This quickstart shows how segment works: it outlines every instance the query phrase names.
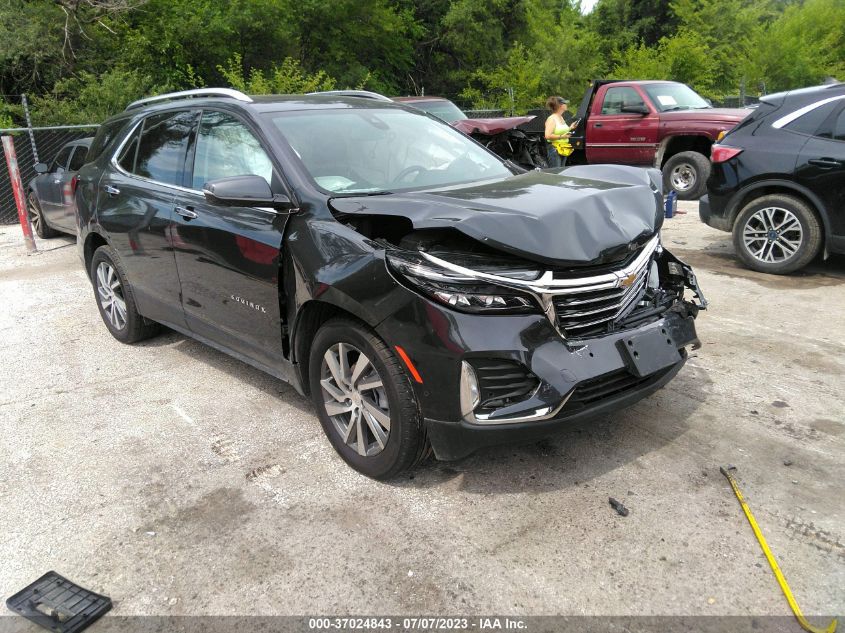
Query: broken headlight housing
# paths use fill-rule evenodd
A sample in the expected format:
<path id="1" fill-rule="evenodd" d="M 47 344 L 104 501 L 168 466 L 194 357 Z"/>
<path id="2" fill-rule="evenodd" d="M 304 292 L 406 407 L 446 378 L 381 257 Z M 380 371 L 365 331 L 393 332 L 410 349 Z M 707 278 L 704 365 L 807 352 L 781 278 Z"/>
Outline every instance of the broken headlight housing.
<path id="1" fill-rule="evenodd" d="M 401 251 L 387 251 L 386 256 L 387 265 L 400 279 L 417 291 L 438 302 L 462 312 L 489 314 L 519 314 L 536 313 L 540 311 L 539 306 L 532 296 L 526 293 L 444 268 L 418 254 Z"/>

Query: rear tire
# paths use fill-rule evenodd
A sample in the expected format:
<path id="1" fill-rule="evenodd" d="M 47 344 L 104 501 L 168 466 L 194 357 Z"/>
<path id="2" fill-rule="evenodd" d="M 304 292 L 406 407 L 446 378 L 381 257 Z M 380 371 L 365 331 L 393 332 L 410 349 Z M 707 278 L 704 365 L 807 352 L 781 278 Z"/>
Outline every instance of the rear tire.
<path id="1" fill-rule="evenodd" d="M 400 361 L 390 348 L 372 331 L 352 319 L 341 318 L 328 321 L 319 329 L 312 343 L 309 362 L 309 380 L 311 395 L 324 431 L 335 450 L 352 468 L 371 478 L 383 480 L 392 478 L 422 461 L 428 455 L 428 442 L 411 383 Z M 389 419 L 388 429 L 383 425 Z"/>
<path id="2" fill-rule="evenodd" d="M 781 194 L 771 194 L 759 198 L 746 205 L 739 213 L 732 230 L 735 249 L 745 265 L 756 271 L 773 274 L 787 274 L 803 268 L 817 256 L 822 246 L 822 230 L 818 217 L 804 201 L 792 196 Z"/>
<path id="3" fill-rule="evenodd" d="M 674 155 L 667 160 L 662 169 L 664 192 L 675 191 L 681 200 L 695 200 L 701 197 L 706 191 L 706 183 L 710 175 L 711 163 L 707 157 L 695 151 L 685 151 Z"/>
<path id="4" fill-rule="evenodd" d="M 119 341 L 129 344 L 149 338 L 159 332 L 160 328 L 159 324 L 147 320 L 138 312 L 133 292 L 117 255 L 111 247 L 103 245 L 96 250 L 91 261 L 90 275 L 99 312 L 109 332 Z"/>
<path id="5" fill-rule="evenodd" d="M 27 211 L 31 225 L 35 233 L 39 238 L 46 239 L 57 237 L 60 233 L 47 225 L 39 202 L 36 193 L 30 190 L 27 201 Z"/>

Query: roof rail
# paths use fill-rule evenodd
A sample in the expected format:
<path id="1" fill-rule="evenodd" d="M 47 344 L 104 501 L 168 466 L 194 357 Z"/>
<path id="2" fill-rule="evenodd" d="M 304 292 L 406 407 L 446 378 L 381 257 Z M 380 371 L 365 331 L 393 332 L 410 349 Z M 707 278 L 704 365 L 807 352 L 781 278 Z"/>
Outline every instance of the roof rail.
<path id="1" fill-rule="evenodd" d="M 367 98 L 389 102 L 393 100 L 381 94 L 375 92 L 363 90 L 332 90 L 330 91 L 311 92 L 307 95 L 322 95 L 333 96 L 352 97 Z"/>
<path id="2" fill-rule="evenodd" d="M 163 94 L 138 100 L 131 103 L 126 107 L 126 111 L 132 109 L 153 103 L 173 100 L 203 97 L 229 97 L 244 102 L 252 102 L 253 100 L 248 96 L 237 90 L 225 88 L 203 88 Z"/>

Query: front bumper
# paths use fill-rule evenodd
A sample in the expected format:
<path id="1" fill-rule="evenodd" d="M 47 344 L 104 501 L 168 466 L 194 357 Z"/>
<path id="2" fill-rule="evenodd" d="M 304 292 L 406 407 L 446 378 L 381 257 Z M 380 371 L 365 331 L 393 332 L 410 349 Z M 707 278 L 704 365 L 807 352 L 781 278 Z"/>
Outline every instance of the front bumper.
<path id="1" fill-rule="evenodd" d="M 571 423 L 595 418 L 634 404 L 658 390 L 670 381 L 680 370 L 686 361 L 686 354 L 682 353 L 680 360 L 674 365 L 665 370 L 657 372 L 633 388 L 617 393 L 590 406 L 579 408 L 573 411 L 567 411 L 566 404 L 559 414 L 550 419 L 495 427 L 474 425 L 463 421 L 457 422 L 448 422 L 430 419 L 426 420 L 428 436 L 436 456 L 439 460 L 454 460 L 463 458 L 482 447 L 503 444 L 532 442 L 548 437 L 560 432 Z"/>
<path id="2" fill-rule="evenodd" d="M 482 316 L 457 313 L 414 294 L 415 298 L 378 327 L 379 334 L 392 345 L 400 345 L 410 356 L 422 379 L 422 383 L 412 382 L 435 456 L 442 460 L 458 459 L 483 446 L 532 440 L 553 434 L 569 422 L 599 415 L 634 403 L 660 388 L 678 372 L 686 360 L 686 346 L 698 344 L 694 323 L 697 307 L 690 303 L 678 302 L 657 318 L 643 325 L 579 341 L 566 341 L 543 315 Z M 523 400 L 502 409 L 503 417 L 481 422 L 461 413 L 460 387 L 462 360 L 493 359 L 518 363 L 539 379 L 538 388 Z M 601 381 L 610 378 L 624 382 L 623 387 L 601 396 Z M 633 340 L 640 355 L 637 361 L 626 349 Z M 600 396 L 581 400 L 579 393 L 585 390 L 595 393 Z M 554 415 L 530 417 L 541 410 L 550 410 Z"/>

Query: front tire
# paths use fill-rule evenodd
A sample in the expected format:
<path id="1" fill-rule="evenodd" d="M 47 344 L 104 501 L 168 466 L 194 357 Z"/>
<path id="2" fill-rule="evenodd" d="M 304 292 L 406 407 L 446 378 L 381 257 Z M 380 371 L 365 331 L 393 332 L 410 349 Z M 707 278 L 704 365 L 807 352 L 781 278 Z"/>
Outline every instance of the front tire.
<path id="1" fill-rule="evenodd" d="M 36 194 L 34 191 L 30 191 L 27 200 L 27 211 L 31 225 L 35 233 L 39 238 L 46 239 L 52 238 L 58 236 L 59 232 L 53 229 L 46 224 L 41 207 Z"/>
<path id="2" fill-rule="evenodd" d="M 311 395 L 324 431 L 335 450 L 355 470 L 374 479 L 389 479 L 414 466 L 425 457 L 428 445 L 423 423 L 409 378 L 396 355 L 376 334 L 361 324 L 350 319 L 333 319 L 322 326 L 313 340 L 309 362 L 309 380 Z"/>
<path id="3" fill-rule="evenodd" d="M 667 160 L 662 169 L 663 177 L 663 186 L 665 192 L 675 191 L 680 200 L 695 200 L 701 197 L 706 191 L 706 182 L 710 175 L 711 165 L 707 157 L 695 151 L 687 151 L 678 153 Z"/>
<path id="4" fill-rule="evenodd" d="M 817 216 L 805 202 L 792 196 L 781 194 L 773 194 L 758 198 L 745 206 L 738 215 L 733 227 L 733 238 L 735 249 L 742 260 L 750 269 L 771 274 L 788 274 L 806 266 L 818 255 L 822 245 L 822 230 Z"/>
<path id="5" fill-rule="evenodd" d="M 144 340 L 159 332 L 159 324 L 147 320 L 138 312 L 133 292 L 116 254 L 112 248 L 104 245 L 98 248 L 92 257 L 90 273 L 99 312 L 109 332 L 119 341 L 129 344 Z"/>

